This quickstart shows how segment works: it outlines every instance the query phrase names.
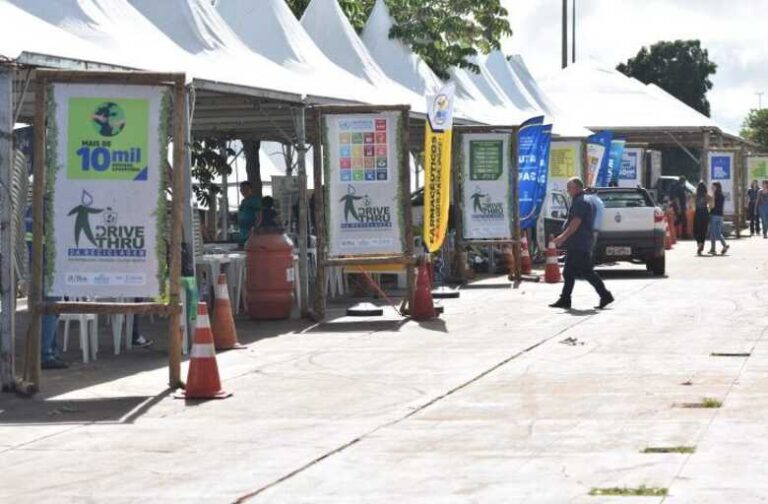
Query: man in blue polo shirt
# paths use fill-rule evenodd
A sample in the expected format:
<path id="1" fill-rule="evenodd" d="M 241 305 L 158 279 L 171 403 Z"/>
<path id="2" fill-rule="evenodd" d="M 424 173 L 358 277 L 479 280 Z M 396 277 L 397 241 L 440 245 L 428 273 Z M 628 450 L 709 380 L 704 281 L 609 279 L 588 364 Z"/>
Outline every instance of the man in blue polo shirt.
<path id="1" fill-rule="evenodd" d="M 571 309 L 571 297 L 576 278 L 580 277 L 589 282 L 600 296 L 600 301 L 596 308 L 602 309 L 615 300 L 606 288 L 603 282 L 594 270 L 592 257 L 594 209 L 584 198 L 584 182 L 578 178 L 572 178 L 567 185 L 567 190 L 572 199 L 569 214 L 562 233 L 554 238 L 555 246 L 559 248 L 564 247 L 567 251 L 563 274 L 564 284 L 559 301 L 548 306 L 555 308 Z"/>

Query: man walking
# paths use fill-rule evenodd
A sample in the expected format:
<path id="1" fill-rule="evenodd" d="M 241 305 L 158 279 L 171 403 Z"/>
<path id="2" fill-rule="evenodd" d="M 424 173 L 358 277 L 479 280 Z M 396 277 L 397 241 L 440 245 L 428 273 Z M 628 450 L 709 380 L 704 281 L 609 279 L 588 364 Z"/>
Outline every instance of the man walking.
<path id="1" fill-rule="evenodd" d="M 564 286 L 559 300 L 549 306 L 555 308 L 571 309 L 571 297 L 576 277 L 579 276 L 589 282 L 601 297 L 597 308 L 602 309 L 615 300 L 593 268 L 592 248 L 593 242 L 593 207 L 584 199 L 584 182 L 578 178 L 572 178 L 567 185 L 567 193 L 573 198 L 564 231 L 554 239 L 555 246 L 559 248 L 563 245 L 567 252 L 563 274 L 564 278 Z"/>

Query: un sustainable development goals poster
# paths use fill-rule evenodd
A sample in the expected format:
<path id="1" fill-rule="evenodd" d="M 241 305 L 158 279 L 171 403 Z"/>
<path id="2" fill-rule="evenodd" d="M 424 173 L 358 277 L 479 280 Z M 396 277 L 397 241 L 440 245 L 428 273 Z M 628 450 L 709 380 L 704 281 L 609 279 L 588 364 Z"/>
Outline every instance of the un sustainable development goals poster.
<path id="1" fill-rule="evenodd" d="M 48 160 L 45 219 L 45 291 L 52 296 L 87 297 L 156 297 L 161 295 L 165 282 L 166 248 L 165 241 L 166 203 L 164 173 L 167 156 L 168 122 L 168 96 L 165 88 L 158 86 L 124 86 L 100 84 L 53 84 L 49 93 L 47 146 Z"/>
<path id="2" fill-rule="evenodd" d="M 465 134 L 463 138 L 462 182 L 463 194 L 463 238 L 468 240 L 511 239 L 509 165 L 509 135 L 499 134 Z"/>
<path id="3" fill-rule="evenodd" d="M 324 163 L 328 197 L 326 203 L 329 252 L 331 256 L 389 254 L 403 253 L 404 249 L 401 193 L 399 170 L 400 162 L 399 133 L 400 113 L 393 112 L 377 114 L 330 115 L 324 116 Z"/>

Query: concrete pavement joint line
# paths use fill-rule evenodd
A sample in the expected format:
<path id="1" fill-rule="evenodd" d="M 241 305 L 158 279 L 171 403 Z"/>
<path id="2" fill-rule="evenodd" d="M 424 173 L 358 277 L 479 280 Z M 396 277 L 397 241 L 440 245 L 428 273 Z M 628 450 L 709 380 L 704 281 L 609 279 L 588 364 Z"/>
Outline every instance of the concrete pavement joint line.
<path id="1" fill-rule="evenodd" d="M 401 417 L 381 425 L 318 457 L 272 482 L 238 498 L 233 503 L 238 504 L 244 503 L 273 487 L 288 480 L 334 455 L 339 453 L 357 444 L 363 440 L 379 431 L 393 426 L 417 414 L 440 401 L 473 384 L 519 357 L 539 347 L 575 327 L 587 321 L 595 315 L 591 315 L 581 319 L 532 345 L 510 356 L 467 381 L 434 398 L 409 412 Z"/>
<path id="2" fill-rule="evenodd" d="M 736 384 L 739 380 L 751 357 L 744 359 L 737 374 L 731 382 L 723 398 L 723 403 L 728 398 Z M 675 482 L 680 479 L 681 475 L 695 453 L 691 453 L 686 456 L 678 471 L 672 478 L 667 488 L 671 491 Z M 721 411 L 721 408 L 716 408 L 706 426 L 700 434 L 694 445 L 698 446 L 711 427 Z M 761 343 L 765 334 L 768 329 L 767 325 L 760 333 L 760 335 L 750 350 L 750 356 L 755 352 L 757 345 Z M 659 504 L 664 504 L 668 496 L 665 496 Z"/>

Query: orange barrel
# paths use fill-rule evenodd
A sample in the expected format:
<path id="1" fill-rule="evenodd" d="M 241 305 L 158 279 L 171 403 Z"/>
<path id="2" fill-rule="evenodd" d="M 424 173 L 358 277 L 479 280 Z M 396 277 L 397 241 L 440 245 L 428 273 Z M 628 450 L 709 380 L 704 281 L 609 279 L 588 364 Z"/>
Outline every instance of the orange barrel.
<path id="1" fill-rule="evenodd" d="M 258 231 L 254 230 L 247 241 L 245 246 L 247 266 L 246 290 L 247 294 L 247 309 L 249 318 L 259 320 L 276 320 L 289 318 L 292 309 L 295 271 L 293 265 L 293 244 L 289 237 L 280 231 L 272 231 L 268 230 Z"/>

